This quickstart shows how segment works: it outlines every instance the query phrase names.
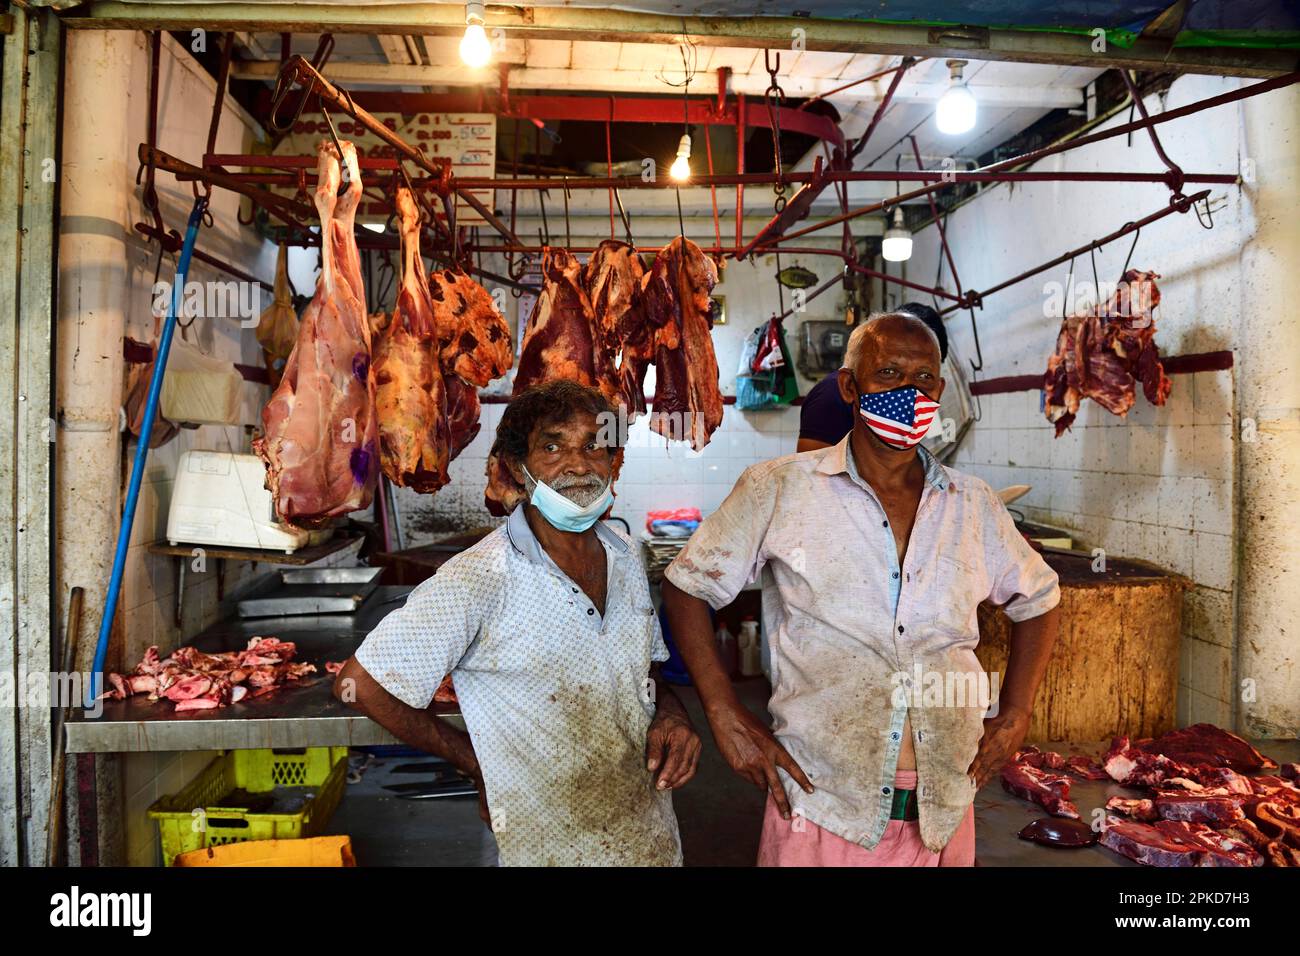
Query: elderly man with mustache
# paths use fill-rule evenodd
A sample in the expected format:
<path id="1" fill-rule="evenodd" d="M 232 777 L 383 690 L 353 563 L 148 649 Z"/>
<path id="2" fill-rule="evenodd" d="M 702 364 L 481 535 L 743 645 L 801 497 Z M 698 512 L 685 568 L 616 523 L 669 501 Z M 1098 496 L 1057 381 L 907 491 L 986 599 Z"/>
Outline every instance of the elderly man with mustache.
<path id="1" fill-rule="evenodd" d="M 569 381 L 554 381 L 516 396 L 503 414 L 493 448 L 529 494 L 502 526 L 445 564 L 370 634 L 336 679 L 335 692 L 402 740 L 450 761 L 479 785 L 480 811 L 495 833 L 502 865 L 681 865 L 681 848 L 670 792 L 693 777 L 701 747 L 683 707 L 652 663 L 668 659 L 642 564 L 630 541 L 598 520 L 612 502 L 611 475 L 617 449 L 604 440 L 615 412 L 598 392 Z M 427 709 L 442 678 L 452 673 L 468 734 L 448 724 Z"/>

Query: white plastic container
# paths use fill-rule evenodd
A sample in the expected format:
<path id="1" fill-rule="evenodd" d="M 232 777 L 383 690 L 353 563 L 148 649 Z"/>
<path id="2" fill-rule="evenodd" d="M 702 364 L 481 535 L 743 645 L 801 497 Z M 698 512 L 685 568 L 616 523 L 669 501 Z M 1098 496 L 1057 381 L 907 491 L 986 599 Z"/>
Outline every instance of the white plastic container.
<path id="1" fill-rule="evenodd" d="M 170 544 L 189 543 L 292 552 L 312 543 L 312 533 L 281 523 L 275 516 L 271 493 L 264 488 L 265 465 L 256 455 L 191 449 L 181 455 L 171 497 L 166 536 Z"/>
<path id="2" fill-rule="evenodd" d="M 739 674 L 746 677 L 757 676 L 763 672 L 761 639 L 757 621 L 750 619 L 745 619 L 741 624 L 738 640 L 739 666 Z"/>

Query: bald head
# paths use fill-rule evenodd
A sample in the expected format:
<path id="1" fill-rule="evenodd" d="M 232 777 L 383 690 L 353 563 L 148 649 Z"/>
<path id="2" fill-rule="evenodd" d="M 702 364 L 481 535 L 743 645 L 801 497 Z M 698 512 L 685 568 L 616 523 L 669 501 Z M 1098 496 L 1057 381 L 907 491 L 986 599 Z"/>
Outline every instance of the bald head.
<path id="1" fill-rule="evenodd" d="M 911 384 L 938 402 L 943 389 L 940 345 L 935 334 L 923 320 L 907 312 L 875 313 L 853 330 L 848 343 L 840 376 L 841 398 L 853 405 L 859 392 L 881 392 Z"/>
<path id="2" fill-rule="evenodd" d="M 936 352 L 936 371 L 941 362 L 941 347 L 937 335 L 922 319 L 908 312 L 896 311 L 873 313 L 851 333 L 846 349 L 842 367 L 856 371 L 869 342 L 877 348 L 884 342 L 889 342 L 900 335 L 914 342 L 924 339 L 932 344 Z"/>

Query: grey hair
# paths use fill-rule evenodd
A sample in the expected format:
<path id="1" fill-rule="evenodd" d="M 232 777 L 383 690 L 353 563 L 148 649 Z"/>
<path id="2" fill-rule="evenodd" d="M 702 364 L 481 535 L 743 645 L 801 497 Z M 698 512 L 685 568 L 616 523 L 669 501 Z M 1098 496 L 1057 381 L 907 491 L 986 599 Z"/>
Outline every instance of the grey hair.
<path id="1" fill-rule="evenodd" d="M 897 318 L 909 320 L 923 328 L 938 348 L 942 351 L 937 335 L 923 320 L 911 312 L 896 310 L 892 311 L 871 313 L 864 321 L 854 328 L 847 343 L 841 368 L 855 371 L 860 360 L 870 330 L 874 323 L 884 318 Z"/>

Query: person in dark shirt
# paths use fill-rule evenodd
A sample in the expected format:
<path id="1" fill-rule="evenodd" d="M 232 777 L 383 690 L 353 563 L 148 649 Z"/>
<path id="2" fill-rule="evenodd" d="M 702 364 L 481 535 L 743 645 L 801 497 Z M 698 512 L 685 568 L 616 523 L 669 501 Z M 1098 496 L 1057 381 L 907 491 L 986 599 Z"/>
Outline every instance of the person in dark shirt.
<path id="1" fill-rule="evenodd" d="M 838 370 L 830 373 L 810 390 L 801 406 L 800 429 L 796 452 L 804 452 L 836 444 L 853 429 L 854 409 L 841 398 L 838 387 Z M 946 360 L 948 352 L 948 341 L 941 317 L 933 308 L 920 303 L 906 303 L 896 310 L 917 316 L 931 329 L 938 341 L 942 360 Z"/>

